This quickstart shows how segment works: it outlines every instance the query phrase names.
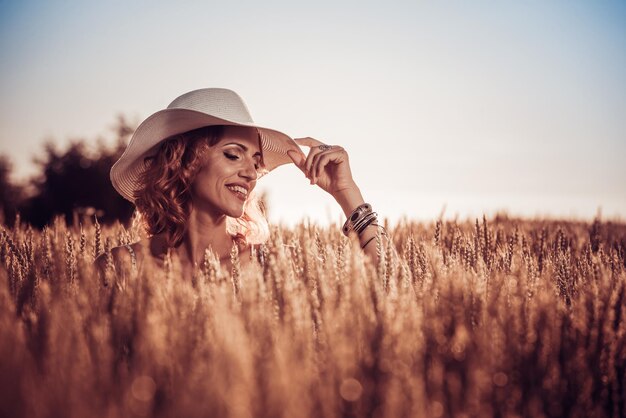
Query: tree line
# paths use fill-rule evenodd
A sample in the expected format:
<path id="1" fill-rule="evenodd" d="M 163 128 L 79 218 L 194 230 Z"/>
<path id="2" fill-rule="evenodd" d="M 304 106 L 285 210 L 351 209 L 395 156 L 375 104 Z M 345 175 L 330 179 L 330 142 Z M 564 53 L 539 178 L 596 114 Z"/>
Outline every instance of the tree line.
<path id="1" fill-rule="evenodd" d="M 41 228 L 50 222 L 55 216 L 62 215 L 68 224 L 76 224 L 84 216 L 97 216 L 99 221 L 109 223 L 115 220 L 127 222 L 132 215 L 133 205 L 121 197 L 114 189 L 109 179 L 109 170 L 124 151 L 128 140 L 134 129 L 123 116 L 119 116 L 115 128 L 116 138 L 111 146 L 99 140 L 95 148 L 85 139 L 72 140 L 64 150 L 59 150 L 53 142 L 46 142 L 43 146 L 43 155 L 35 158 L 37 173 L 24 182 L 14 182 L 11 177 L 13 166 L 8 156 L 0 155 L 0 223 L 12 226 L 18 218 L 36 227 Z"/>

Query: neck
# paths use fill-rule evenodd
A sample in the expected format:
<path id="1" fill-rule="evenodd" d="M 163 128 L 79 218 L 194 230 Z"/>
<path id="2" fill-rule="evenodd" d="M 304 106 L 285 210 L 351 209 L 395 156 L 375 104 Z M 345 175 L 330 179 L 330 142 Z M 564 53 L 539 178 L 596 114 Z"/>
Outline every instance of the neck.
<path id="1" fill-rule="evenodd" d="M 232 237 L 226 231 L 226 215 L 212 216 L 204 212 L 192 210 L 188 220 L 188 227 L 181 244 L 171 250 L 178 256 L 182 265 L 188 267 L 192 268 L 200 264 L 203 260 L 205 255 L 205 251 L 210 248 L 220 259 L 224 259 L 228 258 L 233 244 Z M 168 251 L 165 242 L 165 237 L 162 233 L 158 235 L 153 242 L 153 254 L 164 254 Z"/>
<path id="2" fill-rule="evenodd" d="M 213 216 L 204 212 L 196 211 L 192 211 L 188 223 L 188 228 L 181 244 L 176 250 L 182 262 L 185 262 L 192 266 L 196 265 L 204 259 L 205 251 L 210 248 L 218 257 L 223 258 L 229 255 L 233 244 L 232 238 L 226 231 L 226 215 Z"/>

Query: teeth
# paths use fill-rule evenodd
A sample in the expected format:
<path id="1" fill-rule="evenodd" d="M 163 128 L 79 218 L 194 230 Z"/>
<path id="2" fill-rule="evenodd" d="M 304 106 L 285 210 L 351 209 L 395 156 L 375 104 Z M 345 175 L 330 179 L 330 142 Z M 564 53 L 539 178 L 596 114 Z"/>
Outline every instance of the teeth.
<path id="1" fill-rule="evenodd" d="M 229 186 L 226 187 L 233 191 L 241 194 L 245 196 L 247 196 L 248 193 L 246 189 L 240 186 L 233 185 Z"/>

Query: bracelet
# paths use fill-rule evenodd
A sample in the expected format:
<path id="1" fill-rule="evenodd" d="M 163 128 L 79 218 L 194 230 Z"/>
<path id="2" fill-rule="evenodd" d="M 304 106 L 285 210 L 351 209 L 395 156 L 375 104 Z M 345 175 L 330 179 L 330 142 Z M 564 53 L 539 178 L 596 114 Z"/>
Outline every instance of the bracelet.
<path id="1" fill-rule="evenodd" d="M 377 214 L 376 212 L 372 212 L 368 214 L 361 220 L 356 224 L 355 224 L 353 228 L 357 233 L 359 235 L 371 224 L 376 220 L 377 220 Z"/>
<path id="2" fill-rule="evenodd" d="M 381 229 L 382 229 L 382 235 L 388 236 L 386 229 L 382 226 L 376 223 L 372 223 L 372 224 L 369 225 L 371 226 L 375 226 Z"/>
<path id="3" fill-rule="evenodd" d="M 369 239 L 365 244 L 361 246 L 361 249 L 363 249 L 373 240 L 378 236 L 375 235 Z"/>
<path id="4" fill-rule="evenodd" d="M 355 229 L 355 225 L 361 225 L 368 214 L 372 213 L 372 208 L 370 204 L 364 203 L 356 208 L 347 219 L 342 228 L 344 235 L 348 236 L 349 232 Z"/>

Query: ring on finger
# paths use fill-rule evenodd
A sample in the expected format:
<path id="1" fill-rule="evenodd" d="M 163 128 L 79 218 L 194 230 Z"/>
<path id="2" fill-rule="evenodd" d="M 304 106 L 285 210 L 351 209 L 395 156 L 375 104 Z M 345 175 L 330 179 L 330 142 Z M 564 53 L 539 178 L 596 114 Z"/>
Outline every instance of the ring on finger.
<path id="1" fill-rule="evenodd" d="M 318 147 L 321 151 L 325 151 L 333 148 L 333 146 L 331 145 L 321 144 L 323 145 L 319 145 Z"/>

